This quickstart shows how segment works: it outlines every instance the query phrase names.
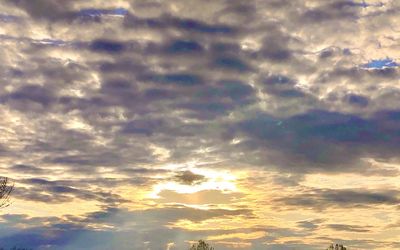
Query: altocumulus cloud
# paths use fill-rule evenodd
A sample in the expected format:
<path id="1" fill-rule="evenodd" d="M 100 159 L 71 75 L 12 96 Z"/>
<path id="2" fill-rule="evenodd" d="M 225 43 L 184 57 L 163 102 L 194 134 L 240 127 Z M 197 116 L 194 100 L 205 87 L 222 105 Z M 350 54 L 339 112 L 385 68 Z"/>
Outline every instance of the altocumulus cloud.
<path id="1" fill-rule="evenodd" d="M 21 244 L 38 248 L 79 249 L 90 241 L 89 249 L 165 249 L 168 243 L 175 242 L 177 250 L 187 247 L 187 239 L 236 234 L 215 241 L 219 249 L 229 249 L 243 241 L 248 249 L 322 248 L 327 241 L 339 240 L 318 231 L 367 233 L 381 230 L 345 221 L 336 222 L 325 219 L 296 218 L 291 228 L 273 227 L 264 221 L 270 221 L 259 199 L 269 200 L 267 205 L 282 211 L 301 209 L 307 212 L 388 208 L 388 217 L 376 216 L 377 223 L 396 225 L 392 218 L 399 201 L 396 184 L 383 182 L 398 174 L 400 124 L 399 56 L 396 28 L 400 4 L 395 0 L 369 1 L 237 0 L 107 1 L 5 0 L 0 5 L 0 117 L 0 138 L 1 174 L 17 179 L 14 196 L 16 200 L 36 204 L 89 204 L 97 212 L 69 211 L 50 217 L 11 214 L 2 216 L 1 222 L 8 230 L 0 229 L 0 242 L 20 240 Z M 195 189 L 214 177 L 190 170 L 191 167 L 236 171 L 248 170 L 277 174 L 268 189 L 260 179 L 248 185 L 265 195 L 253 202 L 240 192 L 225 193 L 220 190 L 198 190 L 192 195 L 222 197 L 224 207 L 213 199 L 204 210 L 176 204 L 194 197 L 179 190 L 163 189 L 160 200 L 140 196 L 169 182 Z M 371 183 L 371 187 L 344 184 L 339 188 L 307 186 L 308 177 L 319 174 L 331 177 L 353 175 L 361 179 L 384 178 Z M 250 227 L 221 230 L 186 230 L 187 221 L 201 226 L 209 220 L 230 220 L 234 217 L 251 222 Z M 395 248 L 399 245 L 391 238 L 386 241 L 367 240 L 345 241 L 355 247 Z M 279 197 L 268 196 L 277 186 L 283 191 Z M 252 178 L 237 177 L 238 187 Z M 267 236 L 254 237 L 253 231 L 267 232 Z"/>

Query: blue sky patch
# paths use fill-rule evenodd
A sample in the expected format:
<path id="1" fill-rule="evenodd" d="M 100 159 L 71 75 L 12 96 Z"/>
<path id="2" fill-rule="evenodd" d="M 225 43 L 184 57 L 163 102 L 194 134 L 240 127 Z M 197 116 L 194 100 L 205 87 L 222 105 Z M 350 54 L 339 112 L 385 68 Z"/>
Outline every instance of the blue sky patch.
<path id="1" fill-rule="evenodd" d="M 390 68 L 399 66 L 400 65 L 393 60 L 394 59 L 387 58 L 386 59 L 382 59 L 374 60 L 371 61 L 366 64 L 362 65 L 362 68 L 369 69 L 377 69 Z"/>
<path id="2" fill-rule="evenodd" d="M 114 16 L 125 16 L 128 12 L 129 11 L 123 8 L 109 9 L 97 9 L 91 8 L 89 9 L 84 9 L 80 11 L 79 10 L 79 15 L 84 16 L 101 16 L 105 15 Z"/>

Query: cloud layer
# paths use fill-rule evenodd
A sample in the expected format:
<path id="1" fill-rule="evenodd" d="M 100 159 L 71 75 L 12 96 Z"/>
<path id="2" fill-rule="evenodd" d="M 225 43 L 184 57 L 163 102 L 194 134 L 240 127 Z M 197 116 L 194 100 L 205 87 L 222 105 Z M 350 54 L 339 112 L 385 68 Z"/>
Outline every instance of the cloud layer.
<path id="1" fill-rule="evenodd" d="M 16 182 L 13 207 L 5 209 L 1 217 L 0 242 L 18 242 L 21 246 L 42 249 L 182 249 L 201 238 L 211 241 L 219 249 L 241 248 L 246 249 L 322 249 L 335 240 L 354 248 L 395 249 L 399 247 L 398 229 L 399 183 L 400 110 L 398 28 L 400 4 L 395 0 L 367 1 L 236 0 L 106 1 L 5 0 L 0 6 L 0 174 L 13 178 Z M 371 218 L 368 224 L 361 218 Z"/>

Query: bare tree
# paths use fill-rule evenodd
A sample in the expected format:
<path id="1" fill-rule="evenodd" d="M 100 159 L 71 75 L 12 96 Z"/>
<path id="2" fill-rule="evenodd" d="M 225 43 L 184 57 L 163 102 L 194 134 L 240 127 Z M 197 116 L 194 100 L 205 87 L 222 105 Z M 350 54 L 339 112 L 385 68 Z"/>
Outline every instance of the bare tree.
<path id="1" fill-rule="evenodd" d="M 3 208 L 9 206 L 10 202 L 10 195 L 14 187 L 14 185 L 10 180 L 9 178 L 5 177 L 0 177 L 0 208 Z"/>

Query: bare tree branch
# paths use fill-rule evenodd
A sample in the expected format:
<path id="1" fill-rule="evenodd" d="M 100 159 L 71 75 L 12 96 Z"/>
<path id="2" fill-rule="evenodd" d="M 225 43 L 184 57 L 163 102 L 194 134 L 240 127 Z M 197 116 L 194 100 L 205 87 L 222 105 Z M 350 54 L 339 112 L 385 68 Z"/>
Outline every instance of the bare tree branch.
<path id="1" fill-rule="evenodd" d="M 10 205 L 10 195 L 14 187 L 14 183 L 11 182 L 9 178 L 5 177 L 0 177 L 0 208 L 2 208 L 6 207 Z"/>

